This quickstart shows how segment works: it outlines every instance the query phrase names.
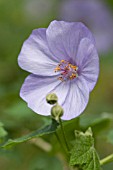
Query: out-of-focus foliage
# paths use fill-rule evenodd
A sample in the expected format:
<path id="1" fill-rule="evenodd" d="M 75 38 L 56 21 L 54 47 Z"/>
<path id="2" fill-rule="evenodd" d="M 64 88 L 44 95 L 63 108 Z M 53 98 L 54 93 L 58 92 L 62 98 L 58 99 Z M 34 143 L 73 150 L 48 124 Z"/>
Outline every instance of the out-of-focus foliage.
<path id="1" fill-rule="evenodd" d="M 19 68 L 17 64 L 17 57 L 20 51 L 23 42 L 29 35 L 33 29 L 41 27 L 47 27 L 52 20 L 57 18 L 57 10 L 59 5 L 61 1 L 59 0 L 0 0 L 0 68 L 0 133 L 1 141 L 0 145 L 9 139 L 14 139 L 29 133 L 39 128 L 48 124 L 52 120 L 48 117 L 40 116 L 30 110 L 27 106 L 25 102 L 20 99 L 19 95 L 19 91 L 27 73 Z M 100 56 L 100 74 L 97 86 L 91 94 L 89 103 L 87 108 L 81 116 L 79 121 L 76 119 L 64 123 L 67 138 L 73 141 L 74 135 L 74 129 L 80 129 L 85 130 L 90 125 L 94 132 L 95 142 L 95 146 L 98 151 L 100 157 L 102 158 L 108 154 L 113 153 L 113 145 L 111 144 L 113 140 L 112 130 L 113 128 L 113 52 Z M 5 170 L 57 170 L 57 169 L 61 170 L 66 169 L 65 161 L 60 152 L 62 150 L 54 134 L 50 134 L 49 137 L 45 135 L 42 139 L 47 143 L 50 143 L 52 150 L 48 151 L 45 150 L 34 142 L 28 142 L 24 144 L 20 144 L 11 149 L 7 150 L 1 149 L 0 152 L 0 169 Z M 113 163 L 103 166 L 103 170 L 111 170 L 113 166 Z M 112 13 L 113 7 L 113 1 L 111 0 L 106 2 L 110 7 Z M 60 128 L 56 131 L 60 134 Z"/>
<path id="2" fill-rule="evenodd" d="M 0 139 L 4 138 L 7 134 L 7 132 L 4 128 L 3 125 L 4 124 L 0 122 Z"/>
<path id="3" fill-rule="evenodd" d="M 113 143 L 113 128 L 112 131 L 111 129 L 107 135 L 107 141 L 111 143 L 112 145 Z"/>

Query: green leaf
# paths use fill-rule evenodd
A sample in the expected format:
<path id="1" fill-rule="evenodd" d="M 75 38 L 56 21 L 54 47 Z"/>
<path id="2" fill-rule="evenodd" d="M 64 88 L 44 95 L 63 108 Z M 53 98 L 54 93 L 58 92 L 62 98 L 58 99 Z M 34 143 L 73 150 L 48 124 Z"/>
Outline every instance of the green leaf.
<path id="1" fill-rule="evenodd" d="M 76 130 L 75 133 L 75 143 L 73 149 L 71 150 L 70 165 L 75 166 L 79 166 L 84 170 L 100 170 L 100 166 L 99 159 L 98 155 L 94 147 L 94 140 L 92 136 L 92 132 L 90 127 L 85 133 L 81 132 Z"/>
<path id="2" fill-rule="evenodd" d="M 50 134 L 55 132 L 57 128 L 58 124 L 55 120 L 52 120 L 52 121 L 51 125 L 49 125 L 41 129 L 35 131 L 31 133 L 21 137 L 13 140 L 11 139 L 8 140 L 5 144 L 0 147 L 4 148 L 8 148 L 14 145 L 25 142 L 33 138 L 40 137 L 44 135 Z"/>

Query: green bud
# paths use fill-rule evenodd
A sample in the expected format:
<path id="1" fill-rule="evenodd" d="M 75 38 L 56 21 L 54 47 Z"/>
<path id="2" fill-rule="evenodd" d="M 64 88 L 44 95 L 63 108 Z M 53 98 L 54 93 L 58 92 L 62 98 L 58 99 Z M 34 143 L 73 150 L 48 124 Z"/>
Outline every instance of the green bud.
<path id="1" fill-rule="evenodd" d="M 59 119 L 63 114 L 64 113 L 63 108 L 59 105 L 57 104 L 51 108 L 51 114 L 53 118 L 57 121 L 59 121 Z"/>
<path id="2" fill-rule="evenodd" d="M 47 104 L 48 103 L 52 105 L 56 104 L 58 100 L 58 98 L 55 93 L 51 93 L 53 94 L 48 94 L 46 97 Z"/>

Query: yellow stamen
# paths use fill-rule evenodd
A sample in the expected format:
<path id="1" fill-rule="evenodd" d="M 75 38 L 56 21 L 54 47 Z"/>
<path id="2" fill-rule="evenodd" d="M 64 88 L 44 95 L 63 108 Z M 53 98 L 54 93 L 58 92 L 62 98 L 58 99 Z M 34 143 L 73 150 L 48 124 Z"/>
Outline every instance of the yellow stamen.
<path id="1" fill-rule="evenodd" d="M 70 67 L 74 69 L 75 71 L 77 68 L 77 66 L 71 65 Z"/>
<path id="2" fill-rule="evenodd" d="M 53 70 L 56 72 L 61 70 L 62 69 L 58 66 Z"/>
<path id="3" fill-rule="evenodd" d="M 75 78 L 76 76 L 76 74 L 75 73 L 71 73 L 73 74 L 69 77 L 71 80 Z"/>
<path id="4" fill-rule="evenodd" d="M 60 62 L 65 63 L 65 60 L 61 60 Z"/>

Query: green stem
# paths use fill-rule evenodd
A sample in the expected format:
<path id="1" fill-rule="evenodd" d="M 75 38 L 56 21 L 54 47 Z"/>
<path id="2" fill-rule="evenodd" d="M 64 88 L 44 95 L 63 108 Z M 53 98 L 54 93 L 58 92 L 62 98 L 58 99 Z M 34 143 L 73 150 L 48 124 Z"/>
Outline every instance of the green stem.
<path id="1" fill-rule="evenodd" d="M 113 162 L 113 154 L 110 155 L 106 157 L 101 160 L 100 159 L 100 164 L 101 166 L 108 163 Z"/>
<path id="2" fill-rule="evenodd" d="M 62 121 L 59 117 L 59 121 L 61 128 L 62 133 L 65 143 L 68 153 L 70 151 L 68 143 L 66 137 L 64 129 L 62 122 Z"/>
<path id="3" fill-rule="evenodd" d="M 55 133 L 56 137 L 59 143 L 65 152 L 66 152 L 65 148 L 62 143 L 56 131 Z"/>

